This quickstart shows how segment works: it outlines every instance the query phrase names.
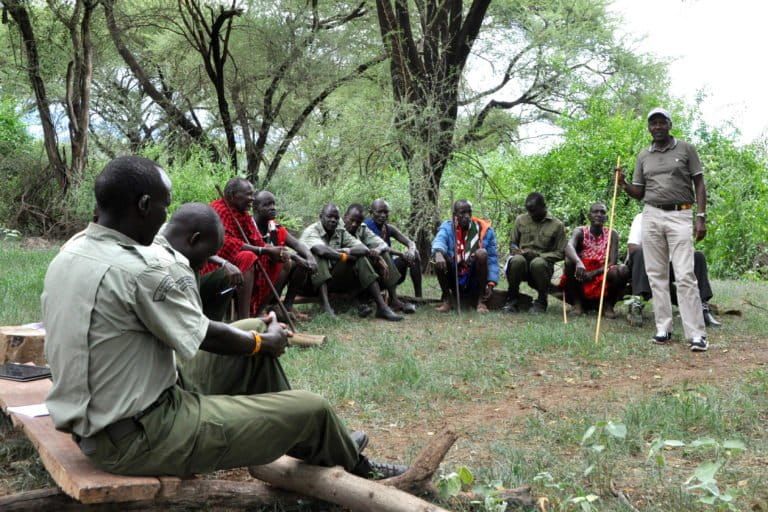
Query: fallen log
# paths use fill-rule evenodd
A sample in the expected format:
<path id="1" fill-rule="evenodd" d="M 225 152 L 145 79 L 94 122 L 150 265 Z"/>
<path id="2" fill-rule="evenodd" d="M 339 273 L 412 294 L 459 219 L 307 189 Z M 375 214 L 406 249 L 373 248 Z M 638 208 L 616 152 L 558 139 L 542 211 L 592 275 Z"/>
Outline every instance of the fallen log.
<path id="1" fill-rule="evenodd" d="M 401 475 L 378 482 L 357 477 L 346 472 L 339 467 L 327 468 L 307 465 L 296 459 L 285 456 L 270 464 L 261 466 L 254 466 L 248 469 L 252 476 L 280 488 L 303 494 L 346 507 L 354 511 L 369 512 L 436 512 L 444 509 L 418 498 L 413 494 L 427 494 L 436 495 L 431 482 L 432 477 L 450 448 L 458 438 L 456 432 L 446 429 L 434 437 L 431 441 L 416 457 L 408 471 Z"/>
<path id="2" fill-rule="evenodd" d="M 434 493 L 431 482 L 435 472 L 446 455 L 458 438 L 457 433 L 447 429 L 434 436 L 432 440 L 417 456 L 412 463 L 408 471 L 401 475 L 380 481 L 381 484 L 388 485 L 413 494 L 422 494 L 426 492 Z"/>
<path id="3" fill-rule="evenodd" d="M 271 507 L 277 504 L 287 507 L 297 507 L 307 504 L 310 500 L 303 496 L 281 490 L 258 481 L 241 481 L 190 479 L 168 479 L 175 482 L 169 486 L 163 485 L 155 499 L 116 503 L 100 503 L 85 505 L 70 497 L 58 488 L 51 488 L 31 491 L 0 497 L 0 509 L 4 512 L 30 512 L 44 510 L 54 510 L 58 512 L 77 511 L 87 511 L 91 512 L 135 510 L 166 512 L 175 508 L 208 510 L 212 507 L 225 507 L 229 509 L 252 510 L 257 507 Z"/>
<path id="4" fill-rule="evenodd" d="M 339 466 L 329 468 L 308 465 L 297 459 L 288 456 L 284 456 L 269 464 L 249 467 L 252 476 L 281 488 L 340 505 L 354 512 L 448 512 L 447 510 L 398 489 L 352 475 Z"/>
<path id="5" fill-rule="evenodd" d="M 312 334 L 301 332 L 295 332 L 289 340 L 291 346 L 306 347 L 322 346 L 327 340 L 327 336 L 318 334 Z"/>

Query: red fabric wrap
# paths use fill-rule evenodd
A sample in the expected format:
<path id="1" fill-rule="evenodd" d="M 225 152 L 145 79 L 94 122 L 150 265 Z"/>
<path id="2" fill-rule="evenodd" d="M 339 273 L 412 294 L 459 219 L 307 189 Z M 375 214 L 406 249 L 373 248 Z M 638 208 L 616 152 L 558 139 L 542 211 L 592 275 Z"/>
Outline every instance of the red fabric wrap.
<path id="1" fill-rule="evenodd" d="M 586 271 L 590 272 L 604 267 L 607 252 L 608 234 L 608 228 L 604 227 L 600 236 L 596 237 L 593 236 L 588 225 L 581 228 L 583 231 L 582 252 L 579 256 L 583 263 Z M 603 281 L 604 275 L 600 274 L 588 282 L 582 284 L 582 290 L 584 298 L 590 300 L 599 300 Z M 563 273 L 558 287 L 565 290 L 566 277 Z M 616 267 L 616 265 L 610 265 L 609 270 Z"/>
<path id="2" fill-rule="evenodd" d="M 241 213 L 228 206 L 221 198 L 210 203 L 221 219 L 225 232 L 224 243 L 217 255 L 237 266 L 244 273 L 251 269 L 258 258 L 267 272 L 271 281 L 275 282 L 283 266 L 282 262 L 272 262 L 267 255 L 258 256 L 251 251 L 241 249 L 244 243 L 258 247 L 267 246 L 259 232 L 252 217 L 247 213 Z M 254 268 L 254 285 L 250 303 L 250 315 L 256 315 L 265 300 L 272 294 L 270 288 L 260 270 Z M 284 246 L 288 232 L 283 226 L 275 225 L 277 231 L 271 232 L 271 237 L 278 246 Z M 200 273 L 205 274 L 218 269 L 218 265 L 208 262 Z M 238 223 L 247 238 L 243 239 Z"/>
<path id="3" fill-rule="evenodd" d="M 262 272 L 257 269 L 253 294 L 251 305 L 251 315 L 255 314 L 262 305 L 271 295 L 271 290 Z M 259 257 L 262 264 L 268 275 L 271 282 L 275 283 L 283 267 L 282 261 L 273 262 L 266 254 Z M 288 232 L 282 225 L 275 225 L 276 231 L 271 232 L 270 236 L 275 246 L 284 246 Z M 259 246 L 267 246 L 258 230 L 256 228 L 256 237 L 254 245 Z"/>

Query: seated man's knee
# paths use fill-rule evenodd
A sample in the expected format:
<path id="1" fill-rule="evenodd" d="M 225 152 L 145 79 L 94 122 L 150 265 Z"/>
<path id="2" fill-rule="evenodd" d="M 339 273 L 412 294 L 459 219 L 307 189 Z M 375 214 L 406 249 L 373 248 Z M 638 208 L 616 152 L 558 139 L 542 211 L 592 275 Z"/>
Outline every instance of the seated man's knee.
<path id="1" fill-rule="evenodd" d="M 301 404 L 301 408 L 305 414 L 310 414 L 314 416 L 323 416 L 332 410 L 330 403 L 321 395 L 309 391 L 301 390 L 293 390 L 292 392 Z"/>
<path id="2" fill-rule="evenodd" d="M 486 263 L 488 258 L 488 254 L 486 249 L 478 249 L 475 253 L 475 257 L 478 263 Z"/>
<path id="3" fill-rule="evenodd" d="M 550 266 L 548 262 L 544 258 L 540 257 L 536 257 L 531 260 L 530 265 L 531 272 L 547 272 L 550 270 Z"/>
<path id="4" fill-rule="evenodd" d="M 525 272 L 528 267 L 527 261 L 524 256 L 520 255 L 512 255 L 507 264 L 507 274 L 511 271 L 516 273 L 521 272 Z"/>

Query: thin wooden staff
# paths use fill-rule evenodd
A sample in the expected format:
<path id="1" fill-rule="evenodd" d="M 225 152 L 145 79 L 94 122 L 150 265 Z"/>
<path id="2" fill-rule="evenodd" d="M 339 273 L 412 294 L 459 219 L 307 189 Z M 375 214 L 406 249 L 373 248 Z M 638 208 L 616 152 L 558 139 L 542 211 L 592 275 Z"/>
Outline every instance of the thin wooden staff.
<path id="1" fill-rule="evenodd" d="M 452 214 L 452 228 L 454 240 L 454 263 L 455 285 L 456 294 L 457 312 L 460 317 L 461 313 L 461 309 L 459 283 L 458 262 L 459 255 L 458 252 L 458 237 L 456 228 L 457 224 L 457 218 L 455 212 L 455 208 L 453 190 L 450 193 L 451 210 Z"/>
<path id="2" fill-rule="evenodd" d="M 614 174 L 614 183 L 613 194 L 610 212 L 609 221 L 607 243 L 605 261 L 603 271 L 603 279 L 601 285 L 601 290 L 599 303 L 598 316 L 595 337 L 595 343 L 598 344 L 601 324 L 606 285 L 608 278 L 607 274 L 611 252 L 611 244 L 615 209 L 618 186 L 618 181 L 616 176 Z M 620 166 L 620 157 L 618 155 L 616 165 L 617 170 Z"/>
<path id="3" fill-rule="evenodd" d="M 272 293 L 276 300 L 279 308 L 281 312 L 285 317 L 292 331 L 297 332 L 296 326 L 295 326 L 274 285 L 265 269 L 261 263 L 258 256 L 256 257 L 255 264 L 268 284 Z M 233 213 L 219 185 L 215 183 L 215 187 L 227 210 L 235 222 L 245 243 L 250 242 L 243 228 Z"/>
<path id="4" fill-rule="evenodd" d="M 564 324 L 568 324 L 566 306 L 567 286 L 563 289 L 562 304 L 562 308 L 563 320 Z"/>

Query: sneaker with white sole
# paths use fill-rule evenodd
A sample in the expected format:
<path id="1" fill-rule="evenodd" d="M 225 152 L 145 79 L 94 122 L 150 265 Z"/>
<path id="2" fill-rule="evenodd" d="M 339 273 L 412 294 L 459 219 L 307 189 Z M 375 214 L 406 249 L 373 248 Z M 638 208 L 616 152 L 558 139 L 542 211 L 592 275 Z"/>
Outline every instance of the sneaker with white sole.
<path id="1" fill-rule="evenodd" d="M 652 341 L 656 344 L 664 345 L 671 341 L 672 337 L 672 332 L 658 332 L 653 336 Z"/>
<path id="2" fill-rule="evenodd" d="M 690 343 L 690 350 L 699 352 L 708 351 L 708 342 L 705 336 L 700 336 L 702 337 L 697 337 L 692 339 Z"/>

